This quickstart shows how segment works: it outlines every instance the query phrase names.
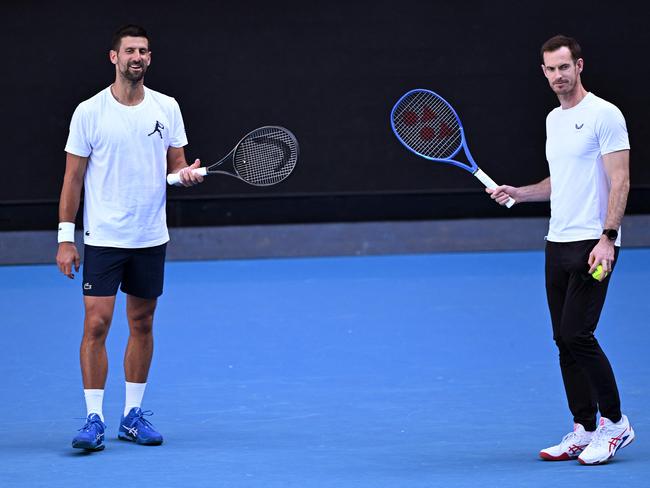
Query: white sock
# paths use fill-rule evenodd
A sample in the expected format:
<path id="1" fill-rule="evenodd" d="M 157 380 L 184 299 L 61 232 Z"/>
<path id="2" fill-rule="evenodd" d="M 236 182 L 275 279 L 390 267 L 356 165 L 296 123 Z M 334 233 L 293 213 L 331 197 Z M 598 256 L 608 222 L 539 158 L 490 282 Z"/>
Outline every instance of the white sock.
<path id="1" fill-rule="evenodd" d="M 104 423 L 104 417 L 102 411 L 104 393 L 104 389 L 84 389 L 84 394 L 87 410 L 87 415 L 94 413 L 98 415 Z"/>
<path id="2" fill-rule="evenodd" d="M 125 400 L 124 417 L 129 413 L 131 409 L 136 407 L 140 408 L 144 394 L 147 383 L 137 383 L 125 382 Z"/>

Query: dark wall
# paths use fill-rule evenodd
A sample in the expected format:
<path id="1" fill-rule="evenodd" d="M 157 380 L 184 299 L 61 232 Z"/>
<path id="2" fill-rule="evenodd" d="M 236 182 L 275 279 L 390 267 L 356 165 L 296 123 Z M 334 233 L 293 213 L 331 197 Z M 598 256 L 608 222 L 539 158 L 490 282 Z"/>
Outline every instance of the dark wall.
<path id="1" fill-rule="evenodd" d="M 430 88 L 446 97 L 460 113 L 472 153 L 481 167 L 497 181 L 517 185 L 536 181 L 548 175 L 544 155 L 544 117 L 557 102 L 540 70 L 539 45 L 558 31 L 575 36 L 582 44 L 586 66 L 582 77 L 586 88 L 618 105 L 626 116 L 632 145 L 632 192 L 628 212 L 649 212 L 650 175 L 647 115 L 650 97 L 643 84 L 648 77 L 647 49 L 650 45 L 645 13 L 624 2 L 553 7 L 547 2 L 455 2 L 402 0 L 337 2 L 151 2 L 65 3 L 16 2 L 2 5 L 3 73 L 0 84 L 4 96 L 0 132 L 5 137 L 4 172 L 7 176 L 0 194 L 0 229 L 51 228 L 56 222 L 56 207 L 64 169 L 64 148 L 69 120 L 76 105 L 110 84 L 115 76 L 107 54 L 113 30 L 127 21 L 145 25 L 152 39 L 153 62 L 145 81 L 149 87 L 176 97 L 181 106 L 190 143 L 185 152 L 208 163 L 225 155 L 245 132 L 264 124 L 284 125 L 294 131 L 301 145 L 301 159 L 293 176 L 275 188 L 257 189 L 228 177 L 213 177 L 191 190 L 169 189 L 169 217 L 172 225 L 314 221 L 541 215 L 548 213 L 548 204 L 523 205 L 506 212 L 484 196 L 479 181 L 457 168 L 428 162 L 406 151 L 393 137 L 388 118 L 391 107 L 403 92 L 414 87 Z"/>

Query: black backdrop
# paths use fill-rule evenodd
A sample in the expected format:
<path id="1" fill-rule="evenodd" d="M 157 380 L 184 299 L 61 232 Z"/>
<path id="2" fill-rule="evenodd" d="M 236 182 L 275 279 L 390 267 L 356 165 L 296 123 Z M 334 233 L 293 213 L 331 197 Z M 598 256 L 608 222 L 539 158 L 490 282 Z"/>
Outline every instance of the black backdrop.
<path id="1" fill-rule="evenodd" d="M 393 103 L 409 88 L 431 88 L 449 99 L 461 115 L 470 147 L 479 165 L 497 181 L 517 185 L 538 181 L 548 174 L 544 156 L 544 117 L 557 103 L 540 70 L 539 45 L 556 32 L 576 36 L 582 44 L 585 60 L 583 82 L 588 89 L 618 105 L 626 116 L 632 145 L 632 189 L 628 213 L 650 213 L 650 176 L 647 115 L 650 97 L 644 83 L 648 78 L 647 52 L 650 44 L 645 12 L 623 2 L 555 7 L 547 2 L 354 1 L 348 2 L 193 2 L 183 2 L 3 3 L 0 38 L 5 49 L 0 87 L 4 95 L 0 132 L 5 137 L 3 169 L 6 176 L 0 195 L 0 230 L 53 228 L 64 167 L 64 146 L 70 117 L 76 105 L 110 84 L 115 75 L 107 54 L 113 30 L 125 22 L 141 23 L 150 31 L 153 60 L 145 84 L 174 97 L 180 102 L 190 143 L 186 150 L 188 158 L 201 157 L 206 164 L 224 155 L 245 132 L 264 124 L 285 125 L 299 137 L 302 155 L 294 175 L 277 187 L 258 189 L 228 177 L 214 177 L 192 190 L 170 189 L 168 209 L 171 225 L 190 225 L 547 215 L 548 204 L 532 204 L 505 211 L 488 200 L 477 180 L 457 168 L 430 163 L 407 152 L 392 135 L 388 118 Z"/>

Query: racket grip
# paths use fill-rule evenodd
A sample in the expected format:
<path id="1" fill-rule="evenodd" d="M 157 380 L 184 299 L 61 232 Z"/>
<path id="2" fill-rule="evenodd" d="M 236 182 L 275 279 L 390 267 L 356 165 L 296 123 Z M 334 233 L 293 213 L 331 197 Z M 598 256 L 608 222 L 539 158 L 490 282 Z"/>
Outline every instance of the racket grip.
<path id="1" fill-rule="evenodd" d="M 179 173 L 171 173 L 167 175 L 167 184 L 174 186 L 181 186 Z M 201 167 L 192 170 L 194 174 L 202 176 L 206 176 L 207 172 L 207 167 Z"/>
<path id="2" fill-rule="evenodd" d="M 475 177 L 481 181 L 487 188 L 493 189 L 499 186 L 490 177 L 479 168 L 477 168 L 476 172 L 473 173 Z M 508 201 L 505 204 L 507 208 L 511 208 L 515 204 L 515 200 L 513 198 L 509 197 Z"/>

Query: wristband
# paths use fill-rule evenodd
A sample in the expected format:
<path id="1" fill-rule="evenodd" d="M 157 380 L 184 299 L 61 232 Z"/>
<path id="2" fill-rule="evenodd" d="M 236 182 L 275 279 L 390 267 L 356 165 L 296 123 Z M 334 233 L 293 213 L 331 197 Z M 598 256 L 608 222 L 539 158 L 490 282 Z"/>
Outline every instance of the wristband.
<path id="1" fill-rule="evenodd" d="M 58 243 L 65 242 L 70 242 L 74 243 L 75 239 L 74 240 L 75 234 L 75 224 L 71 222 L 60 222 L 58 228 Z"/>

